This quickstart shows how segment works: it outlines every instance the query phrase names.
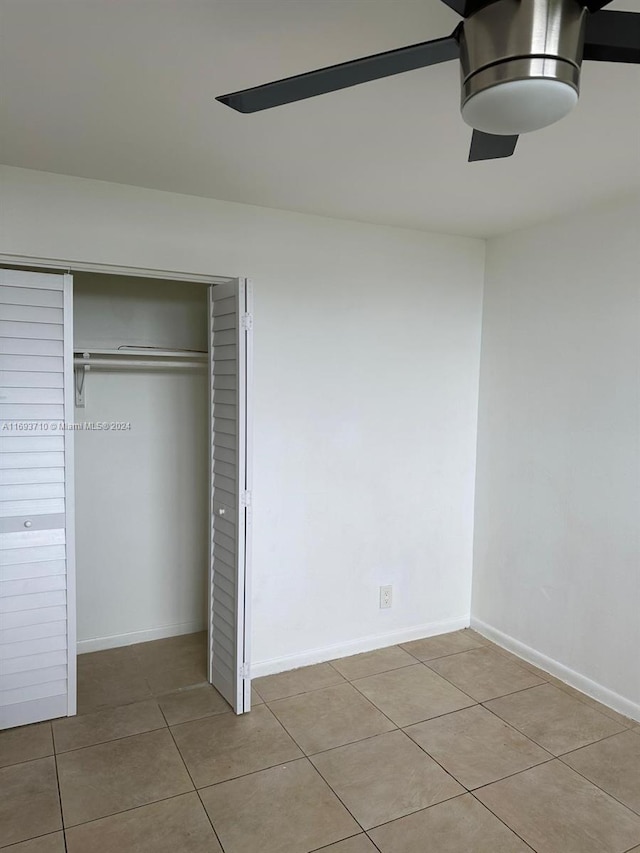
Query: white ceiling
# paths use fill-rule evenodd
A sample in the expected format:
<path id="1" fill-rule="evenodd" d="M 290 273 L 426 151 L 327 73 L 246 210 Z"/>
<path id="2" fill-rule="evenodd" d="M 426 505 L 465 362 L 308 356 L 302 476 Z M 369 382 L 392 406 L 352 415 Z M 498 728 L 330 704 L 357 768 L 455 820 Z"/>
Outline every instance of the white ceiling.
<path id="1" fill-rule="evenodd" d="M 424 69 L 250 116 L 239 115 L 215 101 L 213 96 L 330 64 L 451 33 L 459 18 L 438 0 L 0 0 L 2 41 L 0 47 L 2 159 L 5 164 L 310 213 L 452 233 L 482 236 L 494 235 L 640 189 L 640 66 L 585 62 L 580 105 L 572 115 L 555 126 L 522 138 L 514 159 L 467 164 L 470 132 L 458 114 L 459 86 L 457 62 Z M 609 8 L 640 11 L 640 0 L 617 0 Z"/>

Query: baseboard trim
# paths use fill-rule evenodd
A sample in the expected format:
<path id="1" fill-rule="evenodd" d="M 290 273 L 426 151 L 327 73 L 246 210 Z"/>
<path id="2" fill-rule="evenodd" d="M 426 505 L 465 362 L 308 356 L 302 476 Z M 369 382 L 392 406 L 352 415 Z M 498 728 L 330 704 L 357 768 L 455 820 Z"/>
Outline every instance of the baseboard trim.
<path id="1" fill-rule="evenodd" d="M 553 659 L 548 657 L 529 646 L 476 618 L 471 616 L 471 627 L 479 633 L 499 646 L 513 653 L 601 703 L 631 719 L 640 721 L 640 705 L 634 702 Z"/>
<path id="2" fill-rule="evenodd" d="M 77 641 L 77 653 L 81 654 L 114 648 L 197 632 L 207 628 L 200 622 L 184 622 L 171 625 L 139 631 L 82 640 Z"/>
<path id="3" fill-rule="evenodd" d="M 255 678 L 287 671 L 301 667 L 387 647 L 401 643 L 445 633 L 469 627 L 470 617 L 466 615 L 460 617 L 416 626 L 391 632 L 369 636 L 324 647 L 311 649 L 295 654 L 251 663 L 251 677 Z"/>

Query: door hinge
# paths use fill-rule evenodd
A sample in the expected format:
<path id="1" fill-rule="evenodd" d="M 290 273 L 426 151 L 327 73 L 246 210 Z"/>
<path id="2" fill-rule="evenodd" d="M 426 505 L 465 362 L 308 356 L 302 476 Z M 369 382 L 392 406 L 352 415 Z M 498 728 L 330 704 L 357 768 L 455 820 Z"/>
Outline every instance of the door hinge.
<path id="1" fill-rule="evenodd" d="M 246 507 L 251 507 L 251 501 L 252 495 L 251 491 L 246 490 L 241 493 L 241 506 Z"/>
<path id="2" fill-rule="evenodd" d="M 246 331 L 251 331 L 253 328 L 253 315 L 250 313 L 244 313 L 241 317 L 241 328 Z"/>
<path id="3" fill-rule="evenodd" d="M 250 676 L 250 669 L 249 664 L 245 663 L 244 663 L 240 665 L 239 672 L 241 678 L 249 678 Z"/>

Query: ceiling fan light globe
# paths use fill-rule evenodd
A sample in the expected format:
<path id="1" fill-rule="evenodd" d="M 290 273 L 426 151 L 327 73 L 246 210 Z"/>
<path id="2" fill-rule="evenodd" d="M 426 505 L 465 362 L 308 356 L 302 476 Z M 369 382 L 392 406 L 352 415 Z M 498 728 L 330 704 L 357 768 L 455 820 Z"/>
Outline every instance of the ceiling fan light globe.
<path id="1" fill-rule="evenodd" d="M 578 93 L 575 87 L 560 80 L 545 78 L 531 78 L 502 82 L 478 92 L 467 99 L 461 110 L 464 121 L 473 128 L 490 134 L 501 135 L 518 135 L 542 129 L 562 119 L 574 109 L 578 101 Z"/>

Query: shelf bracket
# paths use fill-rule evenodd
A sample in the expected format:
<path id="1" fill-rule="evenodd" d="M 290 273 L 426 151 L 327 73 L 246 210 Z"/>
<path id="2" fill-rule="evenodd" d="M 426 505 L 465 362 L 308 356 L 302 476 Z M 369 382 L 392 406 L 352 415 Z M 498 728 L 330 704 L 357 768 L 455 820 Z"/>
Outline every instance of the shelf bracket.
<path id="1" fill-rule="evenodd" d="M 85 397 L 86 375 L 90 370 L 89 359 L 89 353 L 83 353 L 83 358 L 88 363 L 80 365 L 76 364 L 74 369 L 75 387 L 75 408 L 85 408 Z"/>

